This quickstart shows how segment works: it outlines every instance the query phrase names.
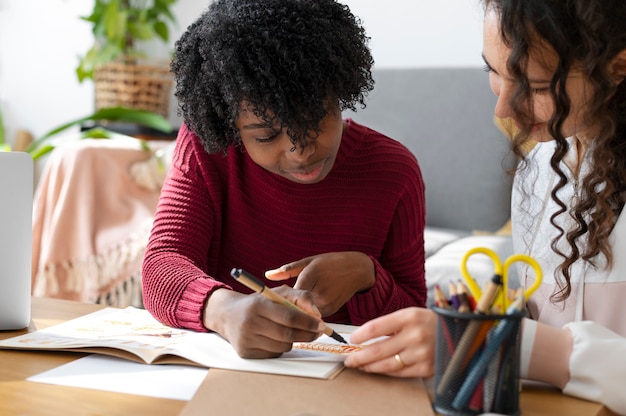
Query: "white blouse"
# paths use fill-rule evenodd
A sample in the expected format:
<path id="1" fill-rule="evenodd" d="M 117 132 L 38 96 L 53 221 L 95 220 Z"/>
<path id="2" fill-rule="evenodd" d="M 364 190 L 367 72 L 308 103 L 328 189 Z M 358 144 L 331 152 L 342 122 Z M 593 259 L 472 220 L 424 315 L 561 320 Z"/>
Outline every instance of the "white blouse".
<path id="1" fill-rule="evenodd" d="M 543 268 L 543 285 L 529 298 L 528 309 L 532 319 L 554 326 L 568 328 L 573 334 L 574 348 L 570 361 L 570 380 L 564 389 L 564 393 L 603 403 L 617 413 L 626 414 L 626 396 L 621 392 L 626 384 L 626 311 L 624 307 L 626 298 L 626 215 L 621 214 L 610 237 L 613 254 L 613 267 L 608 271 L 604 259 L 598 259 L 595 267 L 583 262 L 576 262 L 571 269 L 571 293 L 567 300 L 555 304 L 550 301 L 550 296 L 558 289 L 555 273 L 563 259 L 552 250 L 551 244 L 558 231 L 550 222 L 550 216 L 560 208 L 552 199 L 550 193 L 559 180 L 550 165 L 550 160 L 555 148 L 555 142 L 538 143 L 528 155 L 529 166 L 515 177 L 513 188 L 512 203 L 513 240 L 515 252 L 528 254 L 536 259 Z M 577 182 L 570 168 L 578 158 L 574 140 L 569 140 L 571 146 L 565 161 L 561 167 L 569 181 L 558 193 L 559 198 L 567 205 L 575 199 L 579 191 Z M 523 376 L 527 369 L 535 326 L 527 321 L 523 332 L 522 365 Z M 534 282 L 533 269 L 517 265 L 521 286 L 528 287 Z M 566 231 L 573 222 L 572 217 L 566 212 L 555 219 Z M 589 173 L 588 159 L 584 157 L 580 170 L 580 178 Z M 563 252 L 569 252 L 569 248 L 565 241 L 559 241 L 558 246 Z"/>

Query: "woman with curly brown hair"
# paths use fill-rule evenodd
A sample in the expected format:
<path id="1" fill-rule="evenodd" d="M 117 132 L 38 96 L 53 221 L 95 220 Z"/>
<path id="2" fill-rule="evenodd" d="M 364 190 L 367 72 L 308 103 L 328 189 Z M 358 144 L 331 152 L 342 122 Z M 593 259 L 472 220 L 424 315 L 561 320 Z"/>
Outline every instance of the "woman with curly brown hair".
<path id="1" fill-rule="evenodd" d="M 176 81 L 176 92 L 184 122 L 177 139 L 173 162 L 162 190 L 142 269 L 144 305 L 157 319 L 172 326 L 220 333 L 242 357 L 259 358 L 276 356 L 291 349 L 293 341 L 311 341 L 319 335 L 325 321 L 359 325 L 371 319 L 408 306 L 425 306 L 424 255 L 423 235 L 425 218 L 424 185 L 416 159 L 404 145 L 340 115 L 342 110 L 364 105 L 365 96 L 373 87 L 371 68 L 373 64 L 365 31 L 348 7 L 333 0 L 217 0 L 191 25 L 176 44 L 172 68 Z M 316 317 L 271 302 L 229 277 L 232 268 L 242 268 L 262 279 L 270 288 L 287 283 L 276 290 Z"/>
<path id="2" fill-rule="evenodd" d="M 542 266 L 544 278 L 541 287 L 530 299 L 528 306 L 531 319 L 524 320 L 521 371 L 524 377 L 551 383 L 569 394 L 604 403 L 619 414 L 626 414 L 626 397 L 623 393 L 626 375 L 626 314 L 623 309 L 626 292 L 626 215 L 623 211 L 626 199 L 626 13 L 624 0 L 485 0 L 483 55 L 491 86 L 498 99 L 495 110 L 496 117 L 512 119 L 520 132 L 513 138 L 513 150 L 522 160 L 515 174 L 512 202 L 512 220 L 515 251 L 532 255 Z M 354 354 L 345 363 L 365 370 L 410 376 L 432 374 L 432 327 L 426 310 L 411 308 L 370 322 L 352 335 L 351 340 L 357 342 L 383 335 L 397 334 L 373 347 Z M 521 286 L 528 287 L 534 282 L 533 271 L 519 266 Z M 537 143 L 528 154 L 523 154 L 529 141 Z M 399 366 L 398 354 L 406 365 Z"/>

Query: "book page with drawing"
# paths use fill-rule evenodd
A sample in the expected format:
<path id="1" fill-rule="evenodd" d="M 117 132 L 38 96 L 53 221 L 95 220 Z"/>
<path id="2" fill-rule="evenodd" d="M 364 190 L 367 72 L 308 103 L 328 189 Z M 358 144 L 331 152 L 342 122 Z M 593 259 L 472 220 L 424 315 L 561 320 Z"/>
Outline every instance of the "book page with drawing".
<path id="1" fill-rule="evenodd" d="M 185 364 L 216 368 L 317 378 L 332 378 L 343 369 L 343 359 L 345 355 L 361 347 L 341 344 L 325 334 L 312 343 L 295 343 L 293 350 L 278 358 L 270 359 L 244 359 L 239 357 L 232 346 L 224 339 L 216 333 L 202 333 L 165 326 L 152 317 L 146 310 L 129 307 L 124 309 L 108 308 L 41 330 L 0 341 L 0 348 L 43 350 L 58 350 L 95 353 L 115 356 L 149 364 Z M 346 325 L 337 325 L 333 328 L 347 339 L 354 327 Z"/>

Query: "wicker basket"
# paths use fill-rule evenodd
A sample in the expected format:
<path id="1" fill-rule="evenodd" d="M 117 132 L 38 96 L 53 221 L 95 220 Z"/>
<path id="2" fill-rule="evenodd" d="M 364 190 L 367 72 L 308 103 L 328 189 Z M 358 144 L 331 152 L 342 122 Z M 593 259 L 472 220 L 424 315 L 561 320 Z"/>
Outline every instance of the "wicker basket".
<path id="1" fill-rule="evenodd" d="M 94 72 L 95 98 L 95 110 L 107 107 L 124 107 L 151 111 L 168 117 L 173 78 L 167 63 L 134 63 L 115 61 L 98 67 Z"/>

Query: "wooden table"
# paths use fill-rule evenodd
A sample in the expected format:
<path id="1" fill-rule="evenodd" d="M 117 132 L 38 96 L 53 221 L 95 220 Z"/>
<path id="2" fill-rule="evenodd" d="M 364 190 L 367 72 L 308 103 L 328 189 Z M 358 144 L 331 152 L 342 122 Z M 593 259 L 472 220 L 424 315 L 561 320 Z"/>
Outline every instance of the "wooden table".
<path id="1" fill-rule="evenodd" d="M 421 397 L 424 387 L 420 380 L 406 380 L 362 373 L 355 370 L 345 370 L 333 380 L 315 380 L 302 378 L 211 369 L 194 397 L 190 402 L 30 382 L 27 378 L 69 362 L 85 355 L 77 353 L 0 350 L 0 415 L 179 415 L 211 414 L 220 416 L 232 414 L 247 415 L 252 410 L 254 415 L 304 415 L 293 411 L 306 405 L 306 399 L 316 404 L 315 409 L 307 410 L 307 416 L 334 415 L 338 413 L 324 409 L 339 409 L 343 406 L 357 405 L 353 409 L 366 408 L 372 410 L 350 414 L 380 414 L 378 409 L 371 406 L 383 397 L 393 401 L 393 405 L 410 410 L 394 414 L 429 415 L 433 414 Z M 520 399 L 522 415 L 540 416 L 557 414 L 606 416 L 613 415 L 602 405 L 565 396 L 555 390 L 533 386 L 524 388 Z M 47 327 L 98 310 L 102 306 L 54 299 L 33 298 L 33 318 L 29 328 L 21 331 L 0 331 L 0 339 Z"/>

